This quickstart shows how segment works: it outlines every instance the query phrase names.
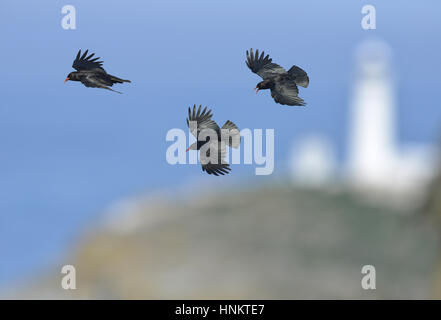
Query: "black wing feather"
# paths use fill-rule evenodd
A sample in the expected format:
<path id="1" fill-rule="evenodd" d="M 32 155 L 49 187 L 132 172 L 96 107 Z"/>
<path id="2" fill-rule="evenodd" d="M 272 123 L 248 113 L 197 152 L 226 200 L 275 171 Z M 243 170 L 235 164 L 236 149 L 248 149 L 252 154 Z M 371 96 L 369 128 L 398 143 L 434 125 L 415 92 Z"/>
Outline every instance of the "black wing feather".
<path id="1" fill-rule="evenodd" d="M 99 69 L 104 70 L 102 67 L 103 61 L 96 61 L 101 58 L 99 58 L 89 59 L 94 56 L 94 52 L 88 56 L 87 57 L 88 51 L 87 49 L 81 56 L 81 50 L 79 50 L 75 59 L 73 63 L 72 67 L 78 71 L 82 70 L 86 70 Z"/>
<path id="2" fill-rule="evenodd" d="M 287 80 L 281 80 L 276 82 L 275 87 L 271 91 L 271 95 L 277 103 L 284 105 L 298 106 L 302 106 L 306 105 L 305 101 L 298 96 L 298 88 L 294 80 L 285 79 Z"/>
<path id="3" fill-rule="evenodd" d="M 188 111 L 187 125 L 190 127 L 190 121 L 198 122 L 197 123 L 196 131 L 195 128 L 190 128 L 191 133 L 197 138 L 199 132 L 205 129 L 212 129 L 217 132 L 220 130 L 218 126 L 215 121 L 211 120 L 212 114 L 210 108 L 207 112 L 207 106 L 202 111 L 202 106 L 200 105 L 196 112 L 196 105 L 194 105 L 192 111 L 189 106 Z"/>
<path id="4" fill-rule="evenodd" d="M 200 155 L 202 166 L 202 170 L 208 173 L 208 174 L 212 174 L 216 176 L 221 175 L 228 174 L 230 170 L 229 163 L 225 162 L 226 150 L 226 146 L 224 142 L 210 141 L 209 144 L 209 148 L 207 151 L 206 155 L 201 151 Z M 211 162 L 210 152 L 212 151 L 216 154 L 216 158 L 215 163 Z"/>
<path id="5" fill-rule="evenodd" d="M 281 74 L 286 73 L 286 70 L 278 64 L 272 63 L 272 59 L 267 54 L 266 57 L 263 50 L 259 57 L 259 52 L 258 48 L 254 54 L 253 49 L 251 49 L 246 51 L 247 59 L 246 64 L 251 70 L 253 72 L 257 74 L 264 80 L 275 76 Z"/>

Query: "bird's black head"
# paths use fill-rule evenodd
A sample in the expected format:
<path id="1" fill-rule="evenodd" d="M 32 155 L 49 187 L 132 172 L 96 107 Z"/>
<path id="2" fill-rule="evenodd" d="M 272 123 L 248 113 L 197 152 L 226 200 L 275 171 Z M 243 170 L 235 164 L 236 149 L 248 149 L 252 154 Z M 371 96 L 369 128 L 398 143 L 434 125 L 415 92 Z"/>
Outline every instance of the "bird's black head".
<path id="1" fill-rule="evenodd" d="M 74 81 L 78 81 L 77 74 L 77 72 L 73 72 L 69 73 L 64 81 L 65 82 L 70 81 L 68 80 Z"/>
<path id="2" fill-rule="evenodd" d="M 257 94 L 258 90 L 270 89 L 272 88 L 274 84 L 272 80 L 268 79 L 262 81 L 257 84 L 255 89 Z"/>

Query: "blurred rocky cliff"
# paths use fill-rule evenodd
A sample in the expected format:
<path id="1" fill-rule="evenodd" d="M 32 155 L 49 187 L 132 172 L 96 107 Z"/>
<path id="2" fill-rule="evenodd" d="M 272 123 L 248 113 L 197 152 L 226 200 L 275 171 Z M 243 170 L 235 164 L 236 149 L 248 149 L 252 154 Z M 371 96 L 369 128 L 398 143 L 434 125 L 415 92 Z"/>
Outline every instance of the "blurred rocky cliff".
<path id="1" fill-rule="evenodd" d="M 90 228 L 86 235 L 59 264 L 37 279 L 17 290 L 8 292 L 8 296 L 27 298 L 71 298 L 224 299 L 247 298 L 251 299 L 338 298 L 430 298 L 436 295 L 434 282 L 439 264 L 438 230 L 431 220 L 420 214 L 364 201 L 361 197 L 337 188 L 308 189 L 283 185 L 272 184 L 264 186 L 216 192 L 195 193 L 129 201 L 117 206 L 98 228 Z M 77 289 L 68 291 L 61 288 L 61 266 L 69 263 L 76 267 Z M 361 285 L 361 268 L 365 265 L 375 265 L 377 279 L 376 290 L 362 290 Z"/>

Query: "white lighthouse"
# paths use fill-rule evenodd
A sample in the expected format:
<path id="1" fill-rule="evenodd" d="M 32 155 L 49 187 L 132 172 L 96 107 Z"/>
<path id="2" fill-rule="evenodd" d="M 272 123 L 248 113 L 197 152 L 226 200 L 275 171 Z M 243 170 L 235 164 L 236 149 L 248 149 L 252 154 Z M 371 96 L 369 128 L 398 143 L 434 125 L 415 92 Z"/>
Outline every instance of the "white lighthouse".
<path id="1" fill-rule="evenodd" d="M 397 107 L 395 97 L 394 79 L 391 69 L 391 50 L 385 42 L 379 41 L 368 41 L 363 43 L 356 49 L 356 66 L 354 84 L 349 111 L 348 152 L 348 176 L 350 183 L 359 188 L 385 192 L 401 193 L 405 191 L 412 191 L 425 184 L 433 172 L 434 152 L 425 146 L 411 146 L 399 147 L 396 132 L 397 125 L 396 120 Z"/>
<path id="2" fill-rule="evenodd" d="M 356 63 L 355 80 L 349 118 L 349 130 L 348 134 L 349 142 L 349 173 L 351 180 L 357 184 L 374 187 L 387 185 L 390 180 L 390 175 L 394 162 L 395 120 L 395 106 L 390 67 L 390 49 L 384 42 L 366 42 L 359 46 L 356 52 Z"/>

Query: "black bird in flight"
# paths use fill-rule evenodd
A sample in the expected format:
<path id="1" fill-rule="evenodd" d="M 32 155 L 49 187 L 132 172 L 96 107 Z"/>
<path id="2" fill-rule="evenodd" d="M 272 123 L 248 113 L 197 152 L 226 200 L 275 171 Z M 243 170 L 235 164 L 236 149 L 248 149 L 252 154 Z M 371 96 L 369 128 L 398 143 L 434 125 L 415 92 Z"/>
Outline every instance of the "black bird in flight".
<path id="1" fill-rule="evenodd" d="M 228 120 L 221 128 L 211 119 L 212 115 L 211 110 L 207 110 L 206 106 L 201 112 L 201 104 L 196 112 L 196 105 L 194 105 L 192 111 L 189 106 L 188 111 L 187 125 L 190 127 L 190 132 L 196 137 L 197 141 L 190 146 L 187 150 L 200 150 L 200 159 L 202 166 L 202 170 L 208 173 L 216 176 L 221 175 L 228 174 L 230 170 L 229 164 L 225 162 L 226 150 L 226 145 L 235 148 L 239 147 L 241 138 L 239 130 L 235 124 Z M 217 138 L 216 140 L 210 139 L 210 133 L 216 134 Z M 209 157 L 211 153 L 213 156 Z"/>
<path id="2" fill-rule="evenodd" d="M 283 105 L 300 106 L 306 105 L 305 101 L 298 96 L 298 89 L 297 85 L 307 88 L 309 83 L 309 78 L 306 72 L 300 68 L 294 65 L 287 71 L 282 67 L 277 64 L 273 63 L 271 58 L 262 51 L 260 57 L 257 49 L 254 55 L 252 48 L 250 52 L 246 51 L 247 59 L 246 64 L 251 70 L 253 72 L 259 75 L 263 80 L 256 85 L 256 93 L 260 90 L 267 89 L 271 89 L 271 95 L 276 102 Z"/>
<path id="3" fill-rule="evenodd" d="M 107 73 L 102 66 L 103 61 L 97 61 L 99 57 L 91 59 L 94 55 L 94 52 L 87 57 L 88 51 L 87 49 L 82 56 L 81 55 L 81 51 L 80 49 L 73 63 L 72 67 L 78 71 L 69 73 L 65 81 L 66 83 L 68 80 L 75 81 L 79 81 L 87 87 L 101 88 L 120 93 L 122 93 L 117 91 L 110 88 L 115 83 L 132 82 L 129 80 L 125 80 L 114 76 Z"/>

